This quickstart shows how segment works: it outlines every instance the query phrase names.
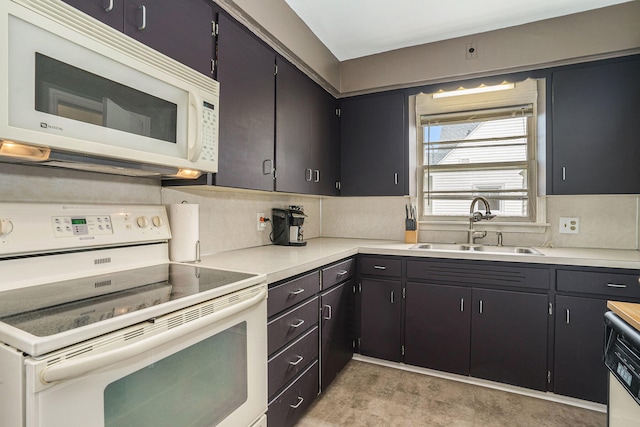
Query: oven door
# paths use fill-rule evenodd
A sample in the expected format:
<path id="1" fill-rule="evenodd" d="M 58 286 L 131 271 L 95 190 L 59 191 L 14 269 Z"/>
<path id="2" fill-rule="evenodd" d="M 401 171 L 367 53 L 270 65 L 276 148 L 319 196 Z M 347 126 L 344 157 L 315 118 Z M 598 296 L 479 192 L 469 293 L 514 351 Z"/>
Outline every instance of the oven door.
<path id="1" fill-rule="evenodd" d="M 209 301 L 60 351 L 42 358 L 27 360 L 26 427 L 86 427 L 155 426 L 248 426 L 261 417 L 267 410 L 266 359 L 266 287 L 262 285 Z"/>

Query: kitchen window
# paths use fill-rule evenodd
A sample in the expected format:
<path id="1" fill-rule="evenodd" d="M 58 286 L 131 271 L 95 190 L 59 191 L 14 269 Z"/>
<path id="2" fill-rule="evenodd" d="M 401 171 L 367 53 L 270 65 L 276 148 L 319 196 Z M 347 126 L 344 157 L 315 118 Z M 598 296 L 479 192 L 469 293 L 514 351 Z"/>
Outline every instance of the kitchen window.
<path id="1" fill-rule="evenodd" d="M 418 178 L 419 186 L 418 199 L 422 221 L 438 221 L 468 219 L 471 200 L 477 196 L 483 196 L 489 201 L 492 213 L 498 217 L 498 221 L 536 222 L 537 178 L 537 81 L 530 79 L 519 83 L 489 87 L 498 90 L 481 93 L 463 94 L 452 92 L 418 95 L 416 99 L 418 155 Z"/>

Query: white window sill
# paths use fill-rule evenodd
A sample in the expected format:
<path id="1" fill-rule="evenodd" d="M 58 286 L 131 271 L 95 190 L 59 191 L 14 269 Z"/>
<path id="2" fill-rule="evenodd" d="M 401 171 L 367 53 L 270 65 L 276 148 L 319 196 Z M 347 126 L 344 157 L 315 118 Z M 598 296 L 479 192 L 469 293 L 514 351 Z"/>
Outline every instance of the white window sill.
<path id="1" fill-rule="evenodd" d="M 550 223 L 546 223 L 538 222 L 534 223 L 530 222 L 523 222 L 497 221 L 487 220 L 474 223 L 474 230 L 483 231 L 498 231 L 510 233 L 537 233 L 544 234 L 551 225 Z M 467 231 L 469 228 L 469 222 L 460 220 L 447 220 L 443 221 L 419 221 L 419 230 L 448 231 Z"/>

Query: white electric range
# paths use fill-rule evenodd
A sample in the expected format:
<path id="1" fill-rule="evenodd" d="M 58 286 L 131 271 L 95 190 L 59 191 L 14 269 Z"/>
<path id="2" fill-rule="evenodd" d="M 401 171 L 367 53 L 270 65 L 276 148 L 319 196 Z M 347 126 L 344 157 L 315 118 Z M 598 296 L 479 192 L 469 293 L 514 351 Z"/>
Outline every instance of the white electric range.
<path id="1" fill-rule="evenodd" d="M 266 367 L 266 283 L 263 275 L 203 268 L 195 264 L 173 263 L 168 260 L 168 244 L 171 234 L 164 205 L 0 204 L 0 344 L 0 426 L 38 427 L 155 425 L 244 426 L 264 423 L 267 404 Z"/>

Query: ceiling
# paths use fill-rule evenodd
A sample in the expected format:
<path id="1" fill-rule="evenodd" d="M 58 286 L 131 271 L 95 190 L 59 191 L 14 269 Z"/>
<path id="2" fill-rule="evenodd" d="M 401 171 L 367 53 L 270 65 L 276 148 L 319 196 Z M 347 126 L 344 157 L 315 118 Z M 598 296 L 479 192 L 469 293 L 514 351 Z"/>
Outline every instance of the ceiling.
<path id="1" fill-rule="evenodd" d="M 405 47 L 475 34 L 622 3 L 629 0 L 414 0 L 284 0 L 338 59 L 342 61 Z"/>

